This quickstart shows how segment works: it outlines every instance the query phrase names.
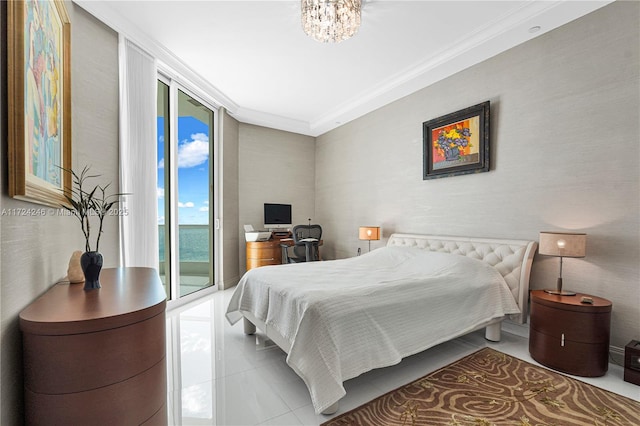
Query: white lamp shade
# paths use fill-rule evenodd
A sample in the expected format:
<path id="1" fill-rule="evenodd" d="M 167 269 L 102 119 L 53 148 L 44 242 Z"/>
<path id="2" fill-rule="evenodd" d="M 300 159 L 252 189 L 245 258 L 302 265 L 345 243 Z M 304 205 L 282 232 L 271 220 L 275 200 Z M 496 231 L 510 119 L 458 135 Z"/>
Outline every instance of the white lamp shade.
<path id="1" fill-rule="evenodd" d="M 380 227 L 365 226 L 359 228 L 359 239 L 362 240 L 379 240 L 380 238 Z"/>
<path id="2" fill-rule="evenodd" d="M 540 231 L 539 240 L 539 254 L 552 256 L 571 257 L 584 257 L 586 253 L 586 234 L 582 233 L 541 232 Z"/>

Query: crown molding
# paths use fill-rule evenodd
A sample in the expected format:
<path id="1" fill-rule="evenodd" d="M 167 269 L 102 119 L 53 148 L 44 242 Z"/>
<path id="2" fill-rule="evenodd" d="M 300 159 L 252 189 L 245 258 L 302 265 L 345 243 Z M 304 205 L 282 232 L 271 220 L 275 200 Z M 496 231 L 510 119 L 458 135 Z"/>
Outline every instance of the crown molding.
<path id="1" fill-rule="evenodd" d="M 308 121 L 294 119 L 251 109 L 239 107 L 235 112 L 228 114 L 237 120 L 243 123 L 266 127 L 314 137 L 319 136 L 319 134 L 314 134 L 310 128 Z"/>
<path id="2" fill-rule="evenodd" d="M 173 53 L 141 31 L 135 24 L 119 13 L 106 2 L 96 2 L 89 0 L 72 0 L 78 5 L 116 31 L 140 46 L 158 59 L 163 73 L 173 77 L 180 76 L 180 83 L 196 87 L 207 96 L 205 100 L 216 106 L 224 107 L 230 115 L 240 122 L 262 126 L 316 137 L 399 99 L 427 87 L 463 70 L 607 5 L 614 0 L 582 1 L 528 1 L 519 8 L 495 18 L 464 39 L 454 41 L 426 59 L 389 77 L 383 82 L 366 90 L 307 122 L 251 109 L 243 108 L 205 79 L 186 65 Z M 534 34 L 528 32 L 531 26 L 540 26 L 541 30 Z"/>
<path id="3" fill-rule="evenodd" d="M 182 62 L 175 54 L 140 30 L 136 25 L 109 5 L 109 1 L 73 0 L 73 2 L 118 33 L 138 45 L 138 47 L 152 55 L 159 62 L 159 67 L 163 75 L 178 80 L 182 85 L 191 90 L 197 89 L 197 93 L 203 96 L 205 101 L 216 107 L 224 107 L 228 112 L 232 113 L 238 110 L 238 105 L 212 84 Z"/>
<path id="4" fill-rule="evenodd" d="M 333 110 L 312 120 L 309 124 L 310 132 L 317 136 L 417 91 L 427 87 L 454 74 L 492 57 L 596 10 L 612 2 L 613 0 L 577 2 L 560 1 L 544 2 L 532 1 L 506 15 L 498 16 L 471 35 L 453 45 L 447 46 L 431 57 L 390 77 L 381 84 L 366 91 L 339 105 Z M 528 30 L 533 25 L 541 25 L 541 30 L 533 35 Z"/>

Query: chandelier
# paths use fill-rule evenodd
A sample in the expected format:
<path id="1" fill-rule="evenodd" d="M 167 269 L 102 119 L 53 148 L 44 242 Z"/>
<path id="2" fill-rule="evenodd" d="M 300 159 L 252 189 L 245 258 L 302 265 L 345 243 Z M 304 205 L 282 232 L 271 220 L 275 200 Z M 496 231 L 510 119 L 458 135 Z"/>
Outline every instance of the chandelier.
<path id="1" fill-rule="evenodd" d="M 347 39 L 351 37 L 357 32 L 361 22 L 361 0 L 301 0 L 302 16 L 302 25 L 305 33 L 314 39 L 320 42 L 339 42 Z"/>

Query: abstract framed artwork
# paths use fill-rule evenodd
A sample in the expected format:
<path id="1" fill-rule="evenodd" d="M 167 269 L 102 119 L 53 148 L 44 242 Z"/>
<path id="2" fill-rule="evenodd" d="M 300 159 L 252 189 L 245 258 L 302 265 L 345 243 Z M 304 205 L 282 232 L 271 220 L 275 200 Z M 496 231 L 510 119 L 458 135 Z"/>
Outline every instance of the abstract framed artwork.
<path id="1" fill-rule="evenodd" d="M 67 202 L 64 196 L 71 186 L 71 131 L 70 22 L 63 0 L 37 1 L 8 1 L 7 17 L 8 31 L 7 43 L 8 65 L 8 119 L 9 195 L 24 200 L 57 207 Z"/>
<path id="2" fill-rule="evenodd" d="M 423 180 L 489 171 L 490 165 L 490 142 L 489 138 L 490 102 L 487 101 L 477 105 L 427 121 L 423 123 Z"/>

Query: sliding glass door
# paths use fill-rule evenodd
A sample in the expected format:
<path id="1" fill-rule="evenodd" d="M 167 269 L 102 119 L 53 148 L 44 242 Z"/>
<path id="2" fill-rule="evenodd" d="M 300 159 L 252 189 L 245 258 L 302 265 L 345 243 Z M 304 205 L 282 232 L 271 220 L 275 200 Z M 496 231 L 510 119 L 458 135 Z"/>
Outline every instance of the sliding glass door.
<path id="1" fill-rule="evenodd" d="M 214 129 L 215 111 L 173 82 L 158 80 L 158 149 L 158 219 L 160 272 L 170 301 L 212 286 L 215 282 L 215 229 L 212 225 L 215 209 L 214 177 L 216 171 L 214 165 Z"/>

